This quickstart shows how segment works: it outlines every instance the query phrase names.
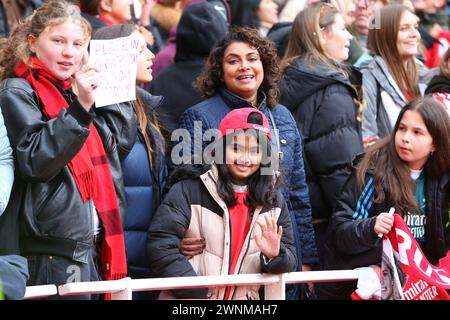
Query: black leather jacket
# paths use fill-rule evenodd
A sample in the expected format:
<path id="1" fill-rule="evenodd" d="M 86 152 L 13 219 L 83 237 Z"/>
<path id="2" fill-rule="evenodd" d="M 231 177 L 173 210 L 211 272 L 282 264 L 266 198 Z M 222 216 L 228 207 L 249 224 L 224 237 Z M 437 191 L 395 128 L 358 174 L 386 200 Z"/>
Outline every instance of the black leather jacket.
<path id="1" fill-rule="evenodd" d="M 83 203 L 72 175 L 67 164 L 80 150 L 89 135 L 89 125 L 97 115 L 93 112 L 86 112 L 71 92 L 64 95 L 70 106 L 61 112 L 56 118 L 49 120 L 41 111 L 40 102 L 35 92 L 26 80 L 17 78 L 3 80 L 0 84 L 0 105 L 4 114 L 5 123 L 15 158 L 16 171 L 12 195 L 6 211 L 0 220 L 0 254 L 19 253 L 23 255 L 44 254 L 61 256 L 81 262 L 87 262 L 89 250 L 93 241 L 93 208 L 88 201 Z M 109 117 L 97 117 L 94 123 L 102 138 L 113 178 L 117 189 L 121 178 L 120 163 L 117 157 L 118 139 L 109 127 L 117 123 L 117 132 L 123 133 L 130 129 L 130 125 L 121 125 L 119 121 L 108 120 L 116 114 L 112 111 Z M 133 111 L 130 103 L 106 107 L 116 111 L 122 109 L 131 111 L 123 120 L 128 119 L 127 123 L 133 123 Z M 123 213 L 123 207 L 119 210 Z"/>

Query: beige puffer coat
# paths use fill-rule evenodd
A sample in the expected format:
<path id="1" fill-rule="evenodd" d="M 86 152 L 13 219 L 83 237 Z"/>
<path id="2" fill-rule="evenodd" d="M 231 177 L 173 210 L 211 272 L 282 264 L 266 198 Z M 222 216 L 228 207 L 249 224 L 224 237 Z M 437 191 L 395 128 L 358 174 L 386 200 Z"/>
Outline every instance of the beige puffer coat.
<path id="1" fill-rule="evenodd" d="M 164 256 L 166 268 L 159 276 L 225 275 L 229 274 L 231 248 L 231 235 L 229 214 L 226 204 L 218 195 L 216 186 L 217 174 L 217 168 L 213 168 L 200 176 L 200 180 L 185 180 L 173 186 L 155 215 L 149 234 L 149 254 L 152 267 L 159 269 L 160 258 Z M 293 238 L 291 222 L 288 211 L 280 194 L 279 206 L 268 210 L 261 207 L 256 208 L 251 218 L 250 231 L 246 238 L 236 265 L 237 274 L 245 274 L 267 272 L 278 273 L 294 271 L 296 267 L 295 247 Z M 266 214 L 276 217 L 278 225 L 282 225 L 283 231 L 279 255 L 265 264 L 260 251 L 254 240 L 254 234 L 261 231 L 256 220 L 263 219 Z M 206 241 L 206 247 L 202 253 L 188 260 L 179 252 L 179 243 L 183 237 L 204 237 Z M 260 286 L 241 286 L 231 288 L 229 297 L 234 300 L 250 299 L 260 299 L 258 292 Z M 168 246 L 164 248 L 158 245 L 158 241 L 163 242 L 170 246 L 167 238 L 173 229 L 168 225 L 181 224 L 186 226 L 185 232 L 180 232 L 175 240 L 178 246 L 171 259 L 167 257 Z M 206 296 L 210 299 L 224 299 L 226 287 L 218 288 L 210 288 Z M 170 291 L 161 292 L 160 299 L 176 298 Z M 177 271 L 180 266 L 172 264 L 173 272 L 167 269 L 171 269 L 171 261 L 179 263 L 180 259 L 184 260 L 184 266 Z M 183 207 L 189 212 L 182 212 L 177 211 Z M 194 273 L 186 272 L 189 268 Z M 180 220 L 180 215 L 186 216 Z M 162 240 L 161 236 L 167 239 Z M 186 298 L 190 298 L 187 294 Z"/>

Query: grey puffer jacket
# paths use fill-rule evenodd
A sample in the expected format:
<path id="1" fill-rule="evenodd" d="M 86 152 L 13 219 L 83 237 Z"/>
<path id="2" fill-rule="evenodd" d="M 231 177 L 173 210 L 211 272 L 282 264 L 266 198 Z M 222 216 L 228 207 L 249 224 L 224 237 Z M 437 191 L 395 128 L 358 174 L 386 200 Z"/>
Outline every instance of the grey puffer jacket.
<path id="1" fill-rule="evenodd" d="M 379 56 L 374 56 L 373 59 L 362 65 L 360 69 L 363 75 L 363 95 L 366 105 L 363 115 L 362 132 L 364 137 L 377 135 L 381 138 L 389 134 L 393 128 L 385 107 L 393 107 L 398 106 L 398 113 L 401 109 L 408 102 L 393 78 L 383 58 Z M 419 70 L 419 88 L 421 92 L 424 92 L 427 82 L 428 70 L 420 61 L 416 60 Z M 391 118 L 396 119 L 397 115 L 391 114 Z"/>

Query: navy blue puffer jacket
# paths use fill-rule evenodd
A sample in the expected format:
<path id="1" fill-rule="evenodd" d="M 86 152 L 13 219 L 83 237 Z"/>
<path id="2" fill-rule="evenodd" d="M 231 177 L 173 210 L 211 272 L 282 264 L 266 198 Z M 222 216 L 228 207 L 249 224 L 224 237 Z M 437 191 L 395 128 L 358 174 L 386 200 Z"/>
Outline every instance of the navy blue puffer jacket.
<path id="1" fill-rule="evenodd" d="M 128 269 L 129 275 L 133 278 L 146 278 L 150 277 L 150 272 L 146 249 L 147 241 L 147 233 L 154 214 L 162 199 L 162 194 L 167 174 L 167 168 L 164 153 L 163 155 L 164 145 L 160 135 L 152 130 L 152 138 L 154 153 L 152 167 L 150 166 L 147 149 L 140 128 L 136 133 L 136 140 L 129 154 L 123 159 L 122 163 L 123 179 L 125 188 L 126 204 L 126 212 L 124 224 L 124 230 Z M 138 90 L 138 94 L 148 109 L 147 112 L 153 112 L 153 110 L 160 102 L 161 98 L 152 96 L 142 90 Z"/>

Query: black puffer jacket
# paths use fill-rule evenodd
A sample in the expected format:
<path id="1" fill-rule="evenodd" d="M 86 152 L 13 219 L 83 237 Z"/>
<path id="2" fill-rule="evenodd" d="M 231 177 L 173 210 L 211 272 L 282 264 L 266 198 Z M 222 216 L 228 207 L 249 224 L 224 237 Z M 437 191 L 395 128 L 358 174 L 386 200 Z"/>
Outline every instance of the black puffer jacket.
<path id="1" fill-rule="evenodd" d="M 431 80 L 428 85 L 428 86 L 425 91 L 425 94 L 430 94 L 435 92 L 446 93 L 450 93 L 450 79 L 441 75 L 435 75 Z"/>
<path id="2" fill-rule="evenodd" d="M 303 138 L 304 147 L 303 149 L 305 166 L 312 210 L 313 219 L 328 219 L 339 195 L 341 189 L 350 173 L 350 165 L 356 155 L 362 151 L 362 141 L 360 124 L 356 119 L 357 108 L 353 99 L 357 98 L 356 91 L 348 79 L 335 70 L 320 64 L 312 64 L 298 57 L 291 65 L 286 68 L 281 80 L 281 95 L 280 102 L 292 112 Z"/>
<path id="3" fill-rule="evenodd" d="M 345 185 L 329 224 L 326 245 L 326 267 L 331 270 L 344 269 L 351 269 L 381 264 L 382 242 L 374 230 L 376 217 L 382 212 L 388 212 L 392 205 L 388 203 L 378 204 L 372 202 L 375 196 L 373 176 L 368 174 L 366 178 L 366 183 L 360 193 L 357 188 L 355 174 L 354 172 Z M 450 247 L 450 232 L 448 211 L 450 198 L 450 174 L 446 173 L 442 178 L 429 178 L 430 174 L 426 174 L 425 193 L 427 206 L 426 241 L 421 247 L 426 257 L 431 263 L 435 263 L 441 258 L 445 256 Z M 356 281 L 347 283 L 331 283 L 323 284 L 322 288 L 326 293 L 326 297 L 333 299 L 350 299 L 350 293 L 356 289 Z"/>
<path id="4" fill-rule="evenodd" d="M 56 118 L 49 120 L 41 111 L 39 98 L 26 80 L 18 78 L 5 79 L 0 85 L 0 103 L 15 159 L 15 179 L 11 198 L 8 207 L 0 219 L 0 255 L 7 254 L 35 255 L 42 254 L 62 256 L 72 260 L 86 263 L 93 240 L 93 208 L 87 200 L 84 204 L 68 166 L 68 162 L 80 151 L 89 134 L 89 126 L 95 117 L 95 112 L 85 112 L 72 93 L 66 91 L 64 95 L 69 104 L 68 108 L 61 111 Z M 102 138 L 108 160 L 116 164 L 109 165 L 113 179 L 121 178 L 121 172 L 115 172 L 119 159 L 114 160 L 114 151 L 118 148 L 117 138 L 112 135 L 105 123 L 96 122 L 96 126 Z M 121 126 L 120 133 L 125 137 L 127 126 Z M 131 121 L 128 115 L 122 118 Z M 122 213 L 124 208 L 119 208 Z"/>
<path id="5" fill-rule="evenodd" d="M 177 129 L 180 116 L 186 109 L 202 101 L 201 92 L 193 87 L 193 83 L 204 67 L 207 58 L 211 50 L 218 40 L 224 37 L 228 31 L 228 27 L 226 22 L 221 16 L 212 3 L 199 3 L 188 6 L 182 16 L 177 28 L 176 41 L 176 48 L 175 63 L 161 71 L 151 83 L 149 91 L 153 94 L 165 97 L 161 105 L 155 110 L 162 126 L 169 138 L 173 130 Z"/>

